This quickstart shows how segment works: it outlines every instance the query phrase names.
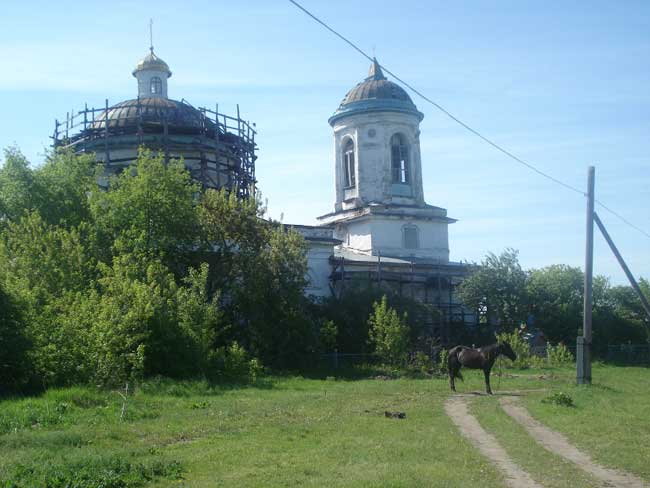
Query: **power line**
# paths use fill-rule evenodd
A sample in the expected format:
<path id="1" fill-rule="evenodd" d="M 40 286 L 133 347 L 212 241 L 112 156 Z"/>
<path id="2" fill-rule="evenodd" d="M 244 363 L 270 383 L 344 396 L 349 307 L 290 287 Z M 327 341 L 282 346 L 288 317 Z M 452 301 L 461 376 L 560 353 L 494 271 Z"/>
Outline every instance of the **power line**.
<path id="1" fill-rule="evenodd" d="M 524 166 L 543 177 L 565 188 L 582 195 L 586 196 L 585 192 L 546 173 L 529 163 L 523 160 L 479 132 L 455 116 L 439 104 L 425 95 L 384 66 L 380 64 L 380 66 L 383 70 L 420 97 L 435 107 L 449 118 L 494 148 L 518 163 Z M 288 0 L 291 3 L 329 31 L 342 40 L 371 62 L 376 61 L 353 42 L 335 30 L 317 17 L 294 0 Z M 618 213 L 606 206 L 601 201 L 595 200 L 601 207 L 617 217 L 626 224 L 650 238 L 650 234 L 627 220 Z"/>
<path id="2" fill-rule="evenodd" d="M 647 232 L 629 221 L 617 212 L 613 210 L 598 200 L 596 198 L 595 202 L 602 207 L 602 208 L 618 218 L 629 226 L 641 233 L 650 239 L 650 233 Z"/>

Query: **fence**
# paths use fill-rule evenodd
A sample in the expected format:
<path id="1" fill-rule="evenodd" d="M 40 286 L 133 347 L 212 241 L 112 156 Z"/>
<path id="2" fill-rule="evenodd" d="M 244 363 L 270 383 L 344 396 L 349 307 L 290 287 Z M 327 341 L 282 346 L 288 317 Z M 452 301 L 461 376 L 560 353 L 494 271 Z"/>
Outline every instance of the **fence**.
<path id="1" fill-rule="evenodd" d="M 608 362 L 629 365 L 650 365 L 650 345 L 626 344 L 619 345 L 609 345 L 605 359 Z M 352 353 L 342 353 L 334 352 L 321 355 L 321 359 L 323 366 L 329 367 L 335 369 L 342 369 L 362 365 L 372 365 L 380 363 L 380 358 L 374 354 Z M 541 357 L 547 357 L 547 346 L 535 346 L 531 348 L 531 354 Z M 440 350 L 434 350 L 431 354 L 432 361 L 437 361 Z M 576 352 L 576 346 L 566 346 L 575 358 Z"/>
<path id="2" fill-rule="evenodd" d="M 650 364 L 650 345 L 622 344 L 624 345 L 612 345 L 608 346 L 606 360 L 611 362 L 631 365 L 636 364 Z"/>

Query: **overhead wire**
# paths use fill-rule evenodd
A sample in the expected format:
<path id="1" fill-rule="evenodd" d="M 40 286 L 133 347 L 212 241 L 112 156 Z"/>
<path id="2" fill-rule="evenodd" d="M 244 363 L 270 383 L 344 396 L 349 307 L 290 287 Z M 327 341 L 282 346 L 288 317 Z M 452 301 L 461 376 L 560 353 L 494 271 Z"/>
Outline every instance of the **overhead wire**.
<path id="1" fill-rule="evenodd" d="M 451 113 L 438 103 L 428 97 L 383 65 L 379 64 L 382 69 L 396 80 L 427 102 L 435 107 L 449 118 L 503 154 L 541 176 L 567 189 L 587 197 L 586 192 L 560 180 L 552 176 L 520 158 L 497 143 L 493 141 Z M 376 58 L 372 57 L 350 40 L 338 32 L 294 0 L 287 0 L 326 29 L 342 40 L 367 59 L 372 62 L 376 62 Z M 650 234 L 644 230 L 632 223 L 621 215 L 596 199 L 596 203 L 626 224 L 649 238 Z"/>

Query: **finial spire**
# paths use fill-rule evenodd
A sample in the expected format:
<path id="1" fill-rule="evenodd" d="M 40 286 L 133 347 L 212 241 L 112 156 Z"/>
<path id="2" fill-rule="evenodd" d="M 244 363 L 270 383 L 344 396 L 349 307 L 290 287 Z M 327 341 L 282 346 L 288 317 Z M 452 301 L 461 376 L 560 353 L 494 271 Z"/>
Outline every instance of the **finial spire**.
<path id="1" fill-rule="evenodd" d="M 373 62 L 371 66 L 370 67 L 369 73 L 367 79 L 380 80 L 386 80 L 386 78 L 383 73 L 380 65 L 375 57 L 373 57 Z"/>
<path id="2" fill-rule="evenodd" d="M 154 19 L 150 18 L 149 28 L 150 32 L 150 51 L 153 55 L 154 50 L 153 43 L 153 20 Z"/>

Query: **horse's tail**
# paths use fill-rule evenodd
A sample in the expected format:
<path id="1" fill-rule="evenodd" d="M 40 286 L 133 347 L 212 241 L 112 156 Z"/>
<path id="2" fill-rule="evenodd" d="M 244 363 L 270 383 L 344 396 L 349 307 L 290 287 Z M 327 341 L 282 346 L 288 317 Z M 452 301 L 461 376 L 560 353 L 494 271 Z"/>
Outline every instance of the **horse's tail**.
<path id="1" fill-rule="evenodd" d="M 449 376 L 463 380 L 462 374 L 460 372 L 461 364 L 458 356 L 463 347 L 457 346 L 448 351 L 447 364 Z"/>

